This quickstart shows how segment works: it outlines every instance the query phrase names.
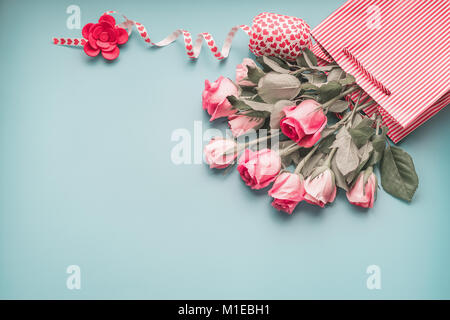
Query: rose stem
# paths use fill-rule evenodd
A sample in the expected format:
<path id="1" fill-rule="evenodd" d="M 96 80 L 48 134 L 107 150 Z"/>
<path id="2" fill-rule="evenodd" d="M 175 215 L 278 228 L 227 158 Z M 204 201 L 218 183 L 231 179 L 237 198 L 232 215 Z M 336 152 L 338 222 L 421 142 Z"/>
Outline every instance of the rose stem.
<path id="1" fill-rule="evenodd" d="M 296 168 L 294 172 L 295 174 L 299 174 L 302 168 L 307 161 L 308 161 L 318 148 L 319 146 L 319 144 L 316 144 L 316 146 L 300 161 Z"/>
<path id="2" fill-rule="evenodd" d="M 326 167 L 330 168 L 331 162 L 332 159 L 337 150 L 337 148 L 333 148 L 331 151 L 324 164 L 324 166 L 328 166 Z"/>
<path id="3" fill-rule="evenodd" d="M 327 128 L 330 129 L 334 129 L 334 131 L 330 131 L 328 134 L 323 136 L 322 138 L 324 138 L 330 135 L 331 134 L 343 125 L 348 122 L 350 115 L 351 117 L 351 113 L 348 113 L 347 115 L 343 117 L 340 121 L 329 127 Z M 354 112 L 358 112 L 366 108 L 375 102 L 373 100 L 359 107 L 355 107 L 354 110 L 357 110 Z"/>
<path id="4" fill-rule="evenodd" d="M 227 150 L 222 154 L 225 155 L 226 155 L 231 152 L 235 153 L 239 152 L 244 149 L 248 147 L 258 143 L 272 138 L 280 135 L 280 130 L 276 131 L 278 132 L 268 135 L 267 135 L 246 143 L 238 145 L 237 148 L 234 147 Z"/>
<path id="5" fill-rule="evenodd" d="M 379 135 L 379 131 L 382 119 L 380 116 L 379 112 L 377 115 L 376 128 L 376 135 Z"/>
<path id="6" fill-rule="evenodd" d="M 361 97 L 363 92 L 361 89 L 360 92 L 358 96 L 357 100 L 353 108 L 352 113 L 350 117 L 350 121 L 351 123 L 353 119 L 360 102 Z"/>
<path id="7" fill-rule="evenodd" d="M 243 145 L 244 147 L 245 148 L 253 145 L 258 143 L 272 138 L 272 137 L 276 137 L 279 136 L 281 131 L 279 129 L 276 133 L 268 135 L 265 136 L 254 140 L 246 143 Z"/>
<path id="8" fill-rule="evenodd" d="M 323 110 L 324 109 L 326 109 L 330 106 L 335 102 L 338 100 L 359 89 L 359 87 L 353 87 L 345 91 L 341 94 L 333 98 L 322 105 Z"/>
<path id="9" fill-rule="evenodd" d="M 293 142 L 295 143 L 293 143 L 279 151 L 280 158 L 288 155 L 297 150 L 301 148 L 297 143 Z"/>

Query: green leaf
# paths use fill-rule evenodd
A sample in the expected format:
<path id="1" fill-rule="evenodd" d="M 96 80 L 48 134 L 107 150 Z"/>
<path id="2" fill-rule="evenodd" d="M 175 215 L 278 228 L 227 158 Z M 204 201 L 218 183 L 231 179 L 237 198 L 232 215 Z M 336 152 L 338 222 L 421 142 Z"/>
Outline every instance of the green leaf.
<path id="1" fill-rule="evenodd" d="M 327 77 L 327 81 L 336 81 L 340 80 L 343 75 L 344 75 L 344 71 L 340 68 L 334 68 L 328 73 Z"/>
<path id="2" fill-rule="evenodd" d="M 263 60 L 263 61 L 267 61 L 263 58 L 267 58 L 273 61 L 283 68 L 288 69 L 289 69 L 289 64 L 284 60 L 275 56 L 262 56 Z"/>
<path id="3" fill-rule="evenodd" d="M 352 128 L 358 129 L 366 127 L 368 127 L 372 128 L 374 124 L 374 120 L 366 117 L 362 117 L 357 123 L 354 123 L 352 124 Z M 375 133 L 375 129 L 373 129 L 374 131 Z"/>
<path id="4" fill-rule="evenodd" d="M 372 141 L 374 148 L 374 152 L 370 161 L 371 164 L 374 165 L 376 164 L 382 159 L 384 150 L 386 145 L 386 137 L 380 136 L 382 135 L 376 135 Z"/>
<path id="5" fill-rule="evenodd" d="M 273 108 L 273 105 L 269 104 L 256 102 L 247 100 L 241 100 L 233 96 L 228 96 L 227 98 L 230 103 L 235 109 L 239 110 L 240 113 L 250 117 L 262 118 L 266 118 L 270 116 L 270 112 Z"/>
<path id="6" fill-rule="evenodd" d="M 253 109 L 241 100 L 234 96 L 228 96 L 227 99 L 229 101 L 233 108 L 237 109 L 240 111 L 250 111 Z"/>
<path id="7" fill-rule="evenodd" d="M 266 102 L 258 95 L 256 95 L 253 99 L 252 97 L 252 101 L 264 103 Z"/>
<path id="8" fill-rule="evenodd" d="M 320 101 L 323 103 L 328 101 L 337 96 L 341 93 L 342 89 L 342 85 L 339 82 L 335 81 L 331 81 L 319 87 L 319 91 Z"/>
<path id="9" fill-rule="evenodd" d="M 336 65 L 328 65 L 326 66 L 315 66 L 310 69 L 313 69 L 319 71 L 325 72 L 329 72 L 334 69 L 336 68 L 340 68 Z"/>
<path id="10" fill-rule="evenodd" d="M 294 102 L 287 100 L 281 100 L 277 102 L 276 102 L 271 113 L 270 118 L 270 128 L 273 129 L 279 129 L 280 127 L 280 122 L 284 114 L 283 110 L 286 106 L 290 106 L 294 105 Z"/>
<path id="11" fill-rule="evenodd" d="M 363 118 L 353 124 L 352 126 L 353 127 L 348 130 L 353 140 L 357 146 L 359 148 L 366 144 L 369 140 L 375 133 L 375 128 L 372 127 L 374 123 L 373 119 L 367 118 Z"/>
<path id="12" fill-rule="evenodd" d="M 323 158 L 324 154 L 318 151 L 316 151 L 312 157 L 305 163 L 301 170 L 302 176 L 306 177 L 310 176 L 313 171 L 323 163 Z"/>
<path id="13" fill-rule="evenodd" d="M 358 148 L 359 148 L 366 144 L 369 140 L 374 134 L 375 133 L 373 128 L 365 126 L 360 127 L 358 124 L 358 128 L 351 128 L 348 130 L 354 142 Z"/>
<path id="14" fill-rule="evenodd" d="M 335 181 L 337 186 L 346 191 L 348 191 L 348 185 L 345 178 L 340 171 L 337 166 L 336 157 L 333 157 L 332 161 L 331 162 L 331 169 L 333 172 L 335 176 Z"/>
<path id="15" fill-rule="evenodd" d="M 370 158 L 373 152 L 373 146 L 371 142 L 370 141 L 365 144 L 365 145 L 358 149 L 359 164 L 357 168 L 346 176 L 346 181 L 350 184 L 351 184 L 361 171 L 366 165 L 366 164 Z"/>
<path id="16" fill-rule="evenodd" d="M 394 196 L 407 201 L 411 201 L 414 194 L 417 189 L 419 181 L 411 156 L 403 150 L 398 147 L 387 145 L 381 163 L 380 172 L 381 170 L 381 183 L 384 190 Z"/>
<path id="17" fill-rule="evenodd" d="M 360 123 L 361 123 L 364 118 L 362 114 L 360 113 L 356 113 L 354 116 L 352 121 L 350 125 L 351 125 L 352 128 L 354 128 Z"/>
<path id="18" fill-rule="evenodd" d="M 319 87 L 325 84 L 327 80 L 327 76 L 324 73 L 320 72 L 321 73 L 313 72 L 314 73 L 309 72 L 307 73 L 303 73 L 301 74 L 303 78 L 304 78 L 311 84 L 317 86 L 315 87 Z"/>
<path id="19" fill-rule="evenodd" d="M 341 113 L 348 109 L 348 104 L 346 101 L 338 100 L 332 104 L 328 109 L 328 111 L 337 113 Z"/>
<path id="20" fill-rule="evenodd" d="M 318 92 L 319 89 L 320 88 L 315 85 L 311 83 L 307 82 L 301 84 L 301 89 L 303 92 L 310 91 Z"/>
<path id="21" fill-rule="evenodd" d="M 265 73 L 267 73 L 272 71 L 271 67 L 267 65 L 264 61 L 265 60 L 264 57 L 266 56 L 259 56 L 254 59 L 262 66 L 262 71 Z M 289 69 L 289 65 L 283 60 L 279 58 L 272 56 L 270 56 L 266 58 L 268 58 L 272 60 L 278 64 L 282 67 L 286 69 Z"/>
<path id="22" fill-rule="evenodd" d="M 240 86 L 241 89 L 239 95 L 241 97 L 248 97 L 248 98 L 252 97 L 257 94 L 256 89 L 255 87 L 250 87 Z"/>
<path id="23" fill-rule="evenodd" d="M 262 111 L 252 110 L 251 111 L 247 111 L 240 113 L 243 115 L 253 118 L 264 118 L 264 119 L 270 116 L 270 113 L 266 111 Z"/>
<path id="24" fill-rule="evenodd" d="M 280 73 L 286 73 L 286 74 L 290 72 L 290 70 L 283 67 L 279 63 L 272 59 L 266 56 L 263 56 L 263 60 L 266 65 L 274 71 Z"/>
<path id="25" fill-rule="evenodd" d="M 369 163 L 370 165 L 374 165 L 376 164 L 382 159 L 386 144 L 387 138 L 386 139 L 386 134 L 388 130 L 387 127 L 382 127 L 382 131 L 381 134 L 373 136 L 372 141 L 374 151 L 371 158 Z"/>
<path id="26" fill-rule="evenodd" d="M 248 71 L 247 73 L 247 77 L 249 81 L 255 84 L 258 84 L 259 81 L 265 74 L 261 69 L 257 67 L 247 66 Z"/>
<path id="27" fill-rule="evenodd" d="M 319 145 L 318 149 L 322 152 L 326 154 L 328 154 L 329 153 L 331 149 L 330 148 L 334 142 L 336 138 L 337 137 L 334 134 L 330 135 L 329 135 L 324 138 L 323 137 L 319 143 Z"/>
<path id="28" fill-rule="evenodd" d="M 243 99 L 245 100 L 240 100 L 242 101 L 247 105 L 251 107 L 254 110 L 259 111 L 263 111 L 272 112 L 274 107 L 274 104 L 269 104 L 255 101 L 249 100 Z"/>
<path id="29" fill-rule="evenodd" d="M 300 81 L 294 76 L 287 74 L 279 74 L 274 72 L 270 72 L 260 79 L 257 89 L 258 93 L 265 102 L 270 103 L 274 103 L 280 100 L 290 100 L 294 98 L 299 94 L 300 90 Z"/>
<path id="30" fill-rule="evenodd" d="M 303 51 L 303 54 L 305 54 L 305 52 L 308 58 L 312 64 L 314 66 L 318 66 L 318 63 L 317 58 L 311 50 L 307 48 L 306 47 Z"/>
<path id="31" fill-rule="evenodd" d="M 309 68 L 313 66 L 317 66 L 317 59 L 313 52 L 307 48 L 305 48 L 302 55 L 298 56 L 296 60 L 297 60 L 297 64 L 300 66 Z M 306 55 L 310 63 L 306 60 L 304 55 Z"/>
<path id="32" fill-rule="evenodd" d="M 344 86 L 349 85 L 355 83 L 356 79 L 350 74 L 346 74 L 346 77 L 343 79 L 339 80 L 339 83 Z"/>
<path id="33" fill-rule="evenodd" d="M 345 127 L 340 129 L 332 146 L 332 148 L 338 148 L 335 155 L 337 166 L 340 171 L 344 176 L 355 170 L 358 166 L 360 160 L 358 154 L 358 149 L 355 144 L 354 144 L 350 135 Z"/>

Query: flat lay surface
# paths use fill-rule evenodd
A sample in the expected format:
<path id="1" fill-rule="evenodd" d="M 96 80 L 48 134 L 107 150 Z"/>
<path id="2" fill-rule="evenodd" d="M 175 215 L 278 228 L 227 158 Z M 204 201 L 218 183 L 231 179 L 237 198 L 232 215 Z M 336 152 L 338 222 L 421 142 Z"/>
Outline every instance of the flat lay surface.
<path id="1" fill-rule="evenodd" d="M 158 41 L 180 27 L 193 33 L 210 32 L 220 45 L 232 26 L 251 23 L 252 18 L 261 12 L 268 11 L 302 18 L 313 28 L 346 1 L 340 0 L 312 1 L 197 1 L 193 4 L 175 1 L 69 1 L 0 1 L 1 68 L 0 151 L 0 299 L 404 299 L 450 299 L 450 251 L 448 186 L 450 155 L 445 142 L 450 135 L 450 111 L 446 108 L 398 144 L 413 157 L 419 179 L 419 188 L 410 204 L 380 192 L 373 209 L 367 210 L 350 205 L 342 191 L 326 210 L 302 202 L 291 216 L 271 208 L 267 190 L 251 191 L 234 171 L 224 175 L 221 171 L 211 170 L 197 158 L 209 138 L 201 135 L 210 128 L 226 128 L 226 123 L 220 119 L 213 125 L 200 105 L 205 78 L 213 81 L 221 75 L 234 79 L 236 66 L 246 57 L 253 57 L 248 48 L 248 36 L 243 32 L 237 32 L 229 57 L 219 63 L 205 47 L 197 61 L 190 61 L 186 56 L 183 42 L 179 40 L 165 48 L 148 48 L 135 31 L 121 48 L 119 58 L 111 62 L 84 54 L 83 49 L 53 46 L 51 40 L 53 36 L 81 37 L 81 29 L 69 30 L 66 25 L 68 5 L 78 5 L 81 10 L 81 26 L 96 21 L 105 10 L 115 10 L 144 24 L 153 41 Z M 178 142 L 172 137 L 179 131 L 189 133 L 191 144 L 191 164 L 175 164 L 170 154 Z M 68 290 L 66 268 L 72 265 L 80 266 L 81 289 Z M 368 266 L 378 266 L 381 273 L 381 289 L 371 290 L 367 286 Z"/>

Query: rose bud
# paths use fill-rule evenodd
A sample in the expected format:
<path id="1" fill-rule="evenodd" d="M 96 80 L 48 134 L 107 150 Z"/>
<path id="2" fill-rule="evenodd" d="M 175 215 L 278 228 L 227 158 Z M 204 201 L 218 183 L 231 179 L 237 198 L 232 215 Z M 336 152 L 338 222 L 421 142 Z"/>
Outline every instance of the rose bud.
<path id="1" fill-rule="evenodd" d="M 256 130 L 260 128 L 264 123 L 265 119 L 264 118 L 250 117 L 243 115 L 231 115 L 228 119 L 228 124 L 232 132 L 233 136 L 237 137 L 244 134 L 253 129 Z"/>
<path id="2" fill-rule="evenodd" d="M 320 167 L 313 171 L 312 176 L 308 177 L 304 183 L 305 193 L 304 197 L 307 202 L 324 207 L 325 204 L 333 202 L 335 198 L 336 194 L 335 176 L 331 169 L 327 167 Z"/>
<path id="3" fill-rule="evenodd" d="M 255 68 L 257 67 L 255 62 L 251 59 L 247 58 L 244 58 L 241 64 L 237 65 L 236 70 L 236 81 L 239 85 L 244 86 L 254 86 L 258 85 L 251 82 L 252 81 L 244 80 L 248 75 L 248 66 Z"/>
<path id="4" fill-rule="evenodd" d="M 277 177 L 272 187 L 268 192 L 269 196 L 274 198 L 272 205 L 275 209 L 284 211 L 291 214 L 299 202 L 303 200 L 305 192 L 304 189 L 304 181 L 302 176 L 298 174 L 294 173 L 284 172 Z"/>
<path id="5" fill-rule="evenodd" d="M 288 106 L 282 109 L 286 116 L 280 122 L 280 127 L 283 133 L 292 140 L 296 142 L 299 146 L 307 148 L 311 147 L 321 138 L 321 132 L 327 123 L 327 118 L 322 110 L 321 105 L 314 100 L 305 100 L 298 105 Z"/>
<path id="6" fill-rule="evenodd" d="M 236 151 L 237 145 L 235 141 L 230 139 L 225 139 L 221 137 L 215 137 L 205 146 L 204 151 L 205 159 L 206 163 L 210 165 L 210 168 L 222 169 L 227 167 L 234 162 L 237 156 L 237 152 Z"/>
<path id="7" fill-rule="evenodd" d="M 230 79 L 220 76 L 216 81 L 211 84 L 207 79 L 205 82 L 205 88 L 202 94 L 202 101 L 203 109 L 207 111 L 211 116 L 210 121 L 214 120 L 221 117 L 225 117 L 235 113 L 237 110 L 233 108 L 229 101 L 228 102 L 227 96 L 238 96 L 238 89 L 234 83 Z"/>
<path id="8" fill-rule="evenodd" d="M 281 159 L 278 153 L 269 149 L 263 149 L 255 152 L 249 149 L 246 149 L 239 159 L 237 168 L 244 182 L 253 189 L 261 189 L 269 185 L 273 181 L 274 181 L 281 168 Z"/>
<path id="9" fill-rule="evenodd" d="M 346 194 L 349 202 L 355 205 L 365 208 L 372 208 L 376 198 L 377 184 L 377 179 L 375 175 L 372 171 L 360 173 L 354 185 Z"/>

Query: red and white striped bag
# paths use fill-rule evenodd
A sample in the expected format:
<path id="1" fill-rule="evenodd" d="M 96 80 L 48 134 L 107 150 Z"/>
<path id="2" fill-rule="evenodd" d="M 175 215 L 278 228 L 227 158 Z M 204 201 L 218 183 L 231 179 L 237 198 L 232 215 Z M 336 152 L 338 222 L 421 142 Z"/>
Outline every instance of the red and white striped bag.
<path id="1" fill-rule="evenodd" d="M 337 62 L 343 70 L 355 76 L 357 84 L 377 102 L 365 111 L 370 115 L 379 110 L 383 118 L 383 123 L 389 127 L 389 136 L 395 144 L 450 103 L 450 0 L 349 0 L 311 32 L 317 43 L 312 51 L 323 60 Z"/>

